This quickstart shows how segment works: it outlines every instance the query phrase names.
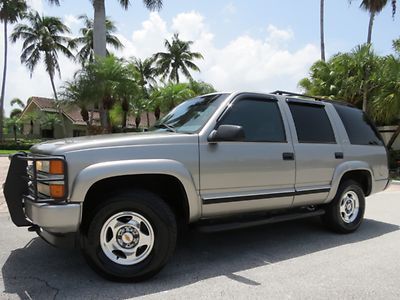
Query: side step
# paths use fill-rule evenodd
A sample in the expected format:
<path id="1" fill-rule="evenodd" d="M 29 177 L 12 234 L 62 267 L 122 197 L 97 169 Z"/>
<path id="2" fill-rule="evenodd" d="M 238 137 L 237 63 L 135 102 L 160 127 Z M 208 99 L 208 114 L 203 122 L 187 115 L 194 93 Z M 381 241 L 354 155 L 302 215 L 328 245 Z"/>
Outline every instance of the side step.
<path id="1" fill-rule="evenodd" d="M 256 226 L 267 224 L 299 219 L 318 216 L 323 215 L 326 211 L 323 209 L 319 209 L 314 211 L 291 213 L 269 216 L 261 218 L 260 217 L 256 218 L 247 219 L 239 220 L 231 220 L 227 222 L 212 220 L 216 222 L 208 221 L 203 221 L 196 227 L 198 231 L 205 233 L 209 233 L 239 229 Z"/>

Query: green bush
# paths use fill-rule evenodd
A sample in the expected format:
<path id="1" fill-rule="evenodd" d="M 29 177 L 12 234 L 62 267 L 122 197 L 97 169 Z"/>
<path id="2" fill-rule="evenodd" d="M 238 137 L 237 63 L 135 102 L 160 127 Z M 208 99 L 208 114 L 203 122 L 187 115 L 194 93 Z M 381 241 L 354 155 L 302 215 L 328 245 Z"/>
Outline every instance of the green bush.
<path id="1" fill-rule="evenodd" d="M 9 142 L 2 142 L 4 143 L 0 143 L 0 149 L 3 150 L 28 150 L 36 143 L 29 143 L 23 142 L 19 143 Z"/>

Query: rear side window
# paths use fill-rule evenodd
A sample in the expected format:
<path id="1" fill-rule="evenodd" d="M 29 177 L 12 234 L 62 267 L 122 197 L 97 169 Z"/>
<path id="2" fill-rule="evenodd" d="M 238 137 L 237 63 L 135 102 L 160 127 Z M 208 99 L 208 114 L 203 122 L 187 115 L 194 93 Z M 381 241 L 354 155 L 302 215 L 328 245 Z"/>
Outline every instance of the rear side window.
<path id="1" fill-rule="evenodd" d="M 314 143 L 331 144 L 336 143 L 333 130 L 330 121 L 326 112 L 324 106 L 311 105 L 300 103 L 289 103 L 289 107 L 294 120 L 295 125 L 298 139 L 299 143 Z"/>
<path id="2" fill-rule="evenodd" d="M 238 125 L 243 127 L 245 134 L 245 142 L 286 142 L 286 137 L 283 123 L 280 110 L 276 101 L 253 99 L 245 99 L 236 101 L 218 125 Z"/>
<path id="3" fill-rule="evenodd" d="M 334 106 L 340 117 L 343 123 L 348 135 L 351 144 L 360 145 L 384 145 L 380 135 L 372 122 L 364 112 L 356 108 L 336 104 Z"/>

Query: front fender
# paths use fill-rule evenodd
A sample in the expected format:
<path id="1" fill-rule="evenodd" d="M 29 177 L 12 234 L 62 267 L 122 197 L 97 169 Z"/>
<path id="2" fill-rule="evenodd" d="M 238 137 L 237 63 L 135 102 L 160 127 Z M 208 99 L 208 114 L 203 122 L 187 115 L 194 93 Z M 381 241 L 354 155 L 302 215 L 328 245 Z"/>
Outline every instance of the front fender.
<path id="1" fill-rule="evenodd" d="M 374 183 L 374 179 L 371 166 L 367 163 L 362 161 L 346 161 L 348 162 L 343 162 L 343 163 L 336 167 L 333 177 L 331 187 L 331 189 L 326 200 L 326 202 L 330 202 L 335 196 L 337 192 L 340 182 L 344 174 L 349 171 L 355 171 L 359 170 L 368 171 L 371 177 L 371 185 L 375 184 Z M 373 190 L 373 186 L 372 185 L 371 190 Z"/>
<path id="2" fill-rule="evenodd" d="M 72 202 L 83 202 L 88 191 L 92 185 L 101 180 L 118 176 L 151 174 L 168 175 L 175 177 L 180 181 L 184 188 L 188 199 L 189 215 L 189 220 L 194 220 L 199 218 L 201 214 L 201 208 L 200 199 L 196 191 L 193 179 L 190 173 L 182 163 L 173 160 L 163 159 L 146 159 L 142 160 L 132 160 L 112 161 L 93 164 L 81 170 L 75 179 L 72 188 L 72 193 L 69 200 Z"/>

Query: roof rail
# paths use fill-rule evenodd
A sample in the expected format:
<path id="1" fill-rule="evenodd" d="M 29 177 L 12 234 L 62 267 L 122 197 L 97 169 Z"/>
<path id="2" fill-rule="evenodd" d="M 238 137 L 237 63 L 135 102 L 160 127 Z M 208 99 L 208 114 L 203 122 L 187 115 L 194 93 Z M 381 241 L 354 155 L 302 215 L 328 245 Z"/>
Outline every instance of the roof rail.
<path id="1" fill-rule="evenodd" d="M 304 97 L 317 100 L 317 101 L 321 101 L 332 100 L 330 99 L 321 97 L 317 97 L 305 94 L 296 93 L 292 92 L 277 90 L 271 93 L 272 94 L 278 95 L 282 95 L 295 96 Z"/>
<path id="2" fill-rule="evenodd" d="M 308 98 L 313 99 L 318 101 L 322 101 L 327 102 L 338 104 L 351 107 L 355 107 L 355 106 L 349 103 L 343 101 L 333 100 L 328 98 L 312 96 L 311 95 L 296 93 L 285 91 L 277 90 L 273 92 L 270 94 L 280 95 L 295 96 Z"/>

